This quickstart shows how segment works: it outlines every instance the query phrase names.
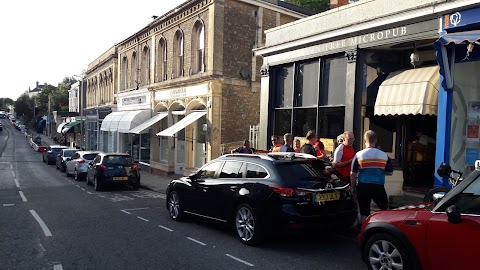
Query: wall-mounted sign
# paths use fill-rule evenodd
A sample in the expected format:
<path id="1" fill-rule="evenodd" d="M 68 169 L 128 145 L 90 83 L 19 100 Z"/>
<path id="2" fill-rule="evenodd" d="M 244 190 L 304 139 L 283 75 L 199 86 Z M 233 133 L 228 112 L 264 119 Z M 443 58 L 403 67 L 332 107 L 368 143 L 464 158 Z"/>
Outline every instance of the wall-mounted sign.
<path id="1" fill-rule="evenodd" d="M 155 92 L 155 101 L 159 101 L 166 100 L 176 99 L 188 97 L 204 96 L 209 94 L 209 83 L 204 83 L 204 84 L 192 86 L 177 88 L 170 89 L 164 90 L 160 90 Z"/>
<path id="2" fill-rule="evenodd" d="M 150 93 L 148 89 L 139 89 L 141 90 L 132 91 L 121 93 L 119 93 L 117 98 L 118 100 L 118 110 L 134 110 L 149 109 L 151 106 L 151 102 Z"/>
<path id="3" fill-rule="evenodd" d="M 147 100 L 147 95 L 142 95 L 140 96 L 126 97 L 121 99 L 121 101 L 122 105 L 132 105 L 145 104 Z"/>
<path id="4" fill-rule="evenodd" d="M 480 8 L 475 8 L 469 10 L 461 11 L 449 14 L 447 14 L 441 17 L 442 22 L 441 24 L 442 30 L 446 30 L 454 28 L 465 26 L 470 24 L 479 23 L 480 21 Z"/>

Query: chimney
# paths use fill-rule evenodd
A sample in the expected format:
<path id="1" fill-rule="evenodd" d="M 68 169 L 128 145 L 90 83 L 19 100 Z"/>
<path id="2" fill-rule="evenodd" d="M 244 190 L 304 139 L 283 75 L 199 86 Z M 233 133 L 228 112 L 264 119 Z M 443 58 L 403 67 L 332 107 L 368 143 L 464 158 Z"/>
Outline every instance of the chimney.
<path id="1" fill-rule="evenodd" d="M 334 0 L 330 0 L 330 9 L 338 8 L 339 7 L 349 4 L 349 0 Z M 353 1 L 350 0 L 352 3 Z"/>
<path id="2" fill-rule="evenodd" d="M 37 80 L 36 85 L 37 88 L 39 86 L 39 82 Z"/>

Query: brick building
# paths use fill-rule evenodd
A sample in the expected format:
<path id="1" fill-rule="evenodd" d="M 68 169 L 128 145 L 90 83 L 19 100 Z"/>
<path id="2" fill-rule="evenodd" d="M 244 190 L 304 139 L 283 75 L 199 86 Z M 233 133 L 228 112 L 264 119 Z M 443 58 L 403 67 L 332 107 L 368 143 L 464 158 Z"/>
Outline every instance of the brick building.
<path id="1" fill-rule="evenodd" d="M 253 55 L 252 49 L 264 46 L 265 38 L 263 33 L 267 29 L 305 17 L 308 12 L 297 7 L 280 1 L 240 0 L 189 0 L 163 15 L 154 19 L 150 24 L 118 44 L 118 80 L 117 111 L 107 116 L 101 125 L 99 137 L 109 151 L 127 151 L 143 164 L 150 166 L 152 171 L 168 173 L 187 174 L 212 159 L 222 154 L 229 145 L 236 145 L 249 136 L 249 126 L 259 124 L 260 88 L 262 58 Z"/>

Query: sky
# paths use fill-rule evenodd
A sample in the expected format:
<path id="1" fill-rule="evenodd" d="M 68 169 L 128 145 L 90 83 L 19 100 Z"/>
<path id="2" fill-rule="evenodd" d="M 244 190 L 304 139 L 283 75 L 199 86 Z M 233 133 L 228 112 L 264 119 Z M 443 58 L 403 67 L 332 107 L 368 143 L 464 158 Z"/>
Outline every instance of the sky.
<path id="1" fill-rule="evenodd" d="M 151 22 L 153 15 L 160 16 L 186 1 L 184 0 L 158 0 L 154 1 L 144 0 L 127 1 L 109 0 L 17 0 L 2 3 L 0 9 L 0 35 L 2 39 L 0 43 L 1 60 L 0 67 L 0 98 L 7 97 L 15 100 L 24 92 L 35 87 L 37 81 L 41 84 L 47 83 L 56 86 L 67 76 L 81 75 L 90 63 L 116 43 L 120 42 L 140 30 Z"/>

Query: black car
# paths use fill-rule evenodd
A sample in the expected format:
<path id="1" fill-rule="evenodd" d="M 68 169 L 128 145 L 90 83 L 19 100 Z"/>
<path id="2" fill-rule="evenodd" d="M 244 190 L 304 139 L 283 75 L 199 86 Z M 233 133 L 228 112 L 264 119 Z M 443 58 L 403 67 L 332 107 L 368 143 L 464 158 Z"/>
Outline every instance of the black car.
<path id="1" fill-rule="evenodd" d="M 96 156 L 94 160 L 90 162 L 87 171 L 87 175 L 86 179 L 87 185 L 91 185 L 93 183 L 96 191 L 102 190 L 106 184 L 121 183 L 130 184 L 134 189 L 138 189 L 140 186 L 140 173 L 138 164 L 134 163 L 132 158 L 129 154 L 123 153 L 101 153 Z"/>
<path id="2" fill-rule="evenodd" d="M 54 164 L 56 163 L 56 159 L 58 154 L 60 153 L 61 149 L 65 149 L 67 148 L 66 146 L 56 145 L 52 145 L 47 147 L 47 151 L 43 152 L 42 157 L 42 161 L 47 163 L 47 165 Z"/>
<path id="3" fill-rule="evenodd" d="M 304 229 L 313 228 L 317 230 L 320 225 L 328 225 L 338 228 L 349 228 L 356 219 L 356 206 L 348 184 L 337 179 L 332 179 L 326 170 L 328 164 L 309 155 L 290 153 L 267 155 L 231 154 L 222 156 L 208 163 L 195 173 L 189 176 L 172 181 L 167 188 L 167 208 L 172 219 L 180 220 L 187 214 L 204 217 L 234 225 L 236 234 L 244 244 L 255 244 L 260 242 L 266 232 L 275 229 Z"/>
<path id="4" fill-rule="evenodd" d="M 68 148 L 64 149 L 61 149 L 59 154 L 57 155 L 56 160 L 56 169 L 65 172 L 66 166 L 66 162 L 78 151 L 80 151 L 77 149 Z"/>

